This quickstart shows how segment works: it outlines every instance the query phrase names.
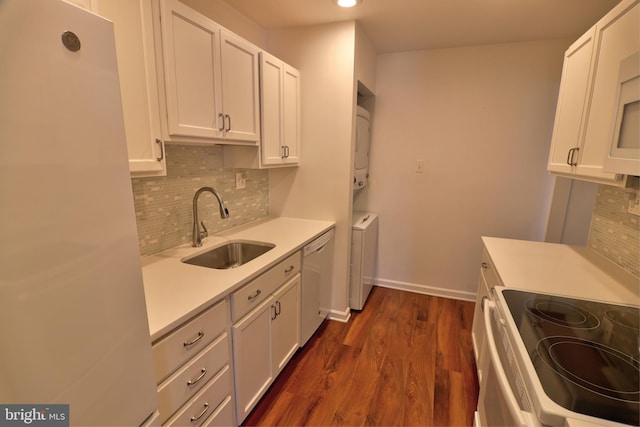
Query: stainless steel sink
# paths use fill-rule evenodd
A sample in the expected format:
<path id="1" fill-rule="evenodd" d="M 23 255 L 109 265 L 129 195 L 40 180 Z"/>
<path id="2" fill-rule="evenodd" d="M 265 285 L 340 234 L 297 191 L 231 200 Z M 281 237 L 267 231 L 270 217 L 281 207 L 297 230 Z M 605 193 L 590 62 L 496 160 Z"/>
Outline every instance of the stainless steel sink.
<path id="1" fill-rule="evenodd" d="M 256 258 L 272 249 L 276 245 L 269 243 L 238 241 L 232 241 L 203 253 L 182 261 L 183 263 L 215 269 L 229 269 L 238 267 Z"/>

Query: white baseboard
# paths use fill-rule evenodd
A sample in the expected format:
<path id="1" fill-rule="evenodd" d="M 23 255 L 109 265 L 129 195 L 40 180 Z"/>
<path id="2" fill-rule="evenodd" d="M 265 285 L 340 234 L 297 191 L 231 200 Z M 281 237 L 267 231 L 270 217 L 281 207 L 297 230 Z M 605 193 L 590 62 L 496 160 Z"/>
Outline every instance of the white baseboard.
<path id="1" fill-rule="evenodd" d="M 388 288 L 412 292 L 428 295 L 446 298 L 475 302 L 476 300 L 476 293 L 474 292 L 462 291 L 435 287 L 424 285 L 391 280 L 386 279 L 376 278 L 374 282 L 375 286 Z"/>
<path id="2" fill-rule="evenodd" d="M 348 307 L 343 311 L 333 310 L 329 310 L 327 317 L 328 319 L 338 321 L 343 323 L 347 323 L 349 320 L 351 316 L 351 311 L 349 307 Z"/>

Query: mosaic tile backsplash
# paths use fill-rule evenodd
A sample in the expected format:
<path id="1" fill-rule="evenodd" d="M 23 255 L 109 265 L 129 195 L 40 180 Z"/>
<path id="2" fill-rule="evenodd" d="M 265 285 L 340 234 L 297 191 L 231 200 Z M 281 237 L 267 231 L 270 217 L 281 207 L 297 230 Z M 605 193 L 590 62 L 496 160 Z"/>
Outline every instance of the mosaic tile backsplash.
<path id="1" fill-rule="evenodd" d="M 200 187 L 211 186 L 221 194 L 230 214 L 229 219 L 221 219 L 219 215 L 219 204 L 214 196 L 206 191 L 199 196 L 199 219 L 204 222 L 210 234 L 215 233 L 269 216 L 269 183 L 267 170 L 235 169 L 223 170 L 222 146 L 204 146 L 166 145 L 167 169 L 167 177 L 133 178 L 132 182 L 139 240 L 140 255 L 150 255 L 192 241 L 192 210 L 193 196 Z M 246 175 L 246 189 L 235 189 L 236 171 Z"/>
<path id="2" fill-rule="evenodd" d="M 599 185 L 593 213 L 588 241 L 588 246 L 600 253 L 636 277 L 640 277 L 640 218 L 627 212 L 629 196 L 629 190 L 603 185 Z"/>

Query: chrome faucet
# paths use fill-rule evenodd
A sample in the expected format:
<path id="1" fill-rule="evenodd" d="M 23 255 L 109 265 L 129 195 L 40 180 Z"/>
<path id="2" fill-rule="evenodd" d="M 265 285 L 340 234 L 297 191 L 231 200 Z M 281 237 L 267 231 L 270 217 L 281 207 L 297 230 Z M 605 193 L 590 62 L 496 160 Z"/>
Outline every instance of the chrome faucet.
<path id="1" fill-rule="evenodd" d="M 199 222 L 198 217 L 198 210 L 197 205 L 200 194 L 207 191 L 213 194 L 217 199 L 219 203 L 220 213 L 220 217 L 224 219 L 229 217 L 229 212 L 220 194 L 216 190 L 211 187 L 202 187 L 196 191 L 193 200 L 193 234 L 192 239 L 193 247 L 198 247 L 202 246 L 202 238 L 208 236 L 208 231 L 203 222 Z M 200 232 L 200 224 L 204 230 Z"/>

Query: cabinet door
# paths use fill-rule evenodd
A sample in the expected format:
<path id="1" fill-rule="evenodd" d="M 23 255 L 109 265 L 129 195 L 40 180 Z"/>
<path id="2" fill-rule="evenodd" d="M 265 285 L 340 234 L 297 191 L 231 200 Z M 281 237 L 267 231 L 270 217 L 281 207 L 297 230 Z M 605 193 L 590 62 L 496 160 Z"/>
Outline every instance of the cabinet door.
<path id="1" fill-rule="evenodd" d="M 261 153 L 263 165 L 278 165 L 282 163 L 284 154 L 283 149 L 283 124 L 282 115 L 283 111 L 282 96 L 284 90 L 283 71 L 284 63 L 266 52 L 261 52 L 260 57 L 260 76 L 262 128 Z"/>
<path id="2" fill-rule="evenodd" d="M 172 135 L 211 138 L 222 138 L 223 116 L 221 102 L 220 28 L 213 22 L 176 0 L 168 0 L 161 3 L 162 47 L 168 133 Z"/>
<path id="3" fill-rule="evenodd" d="M 300 129 L 300 74 L 298 70 L 284 63 L 283 115 L 283 138 L 286 151 L 285 163 L 299 163 Z"/>
<path id="4" fill-rule="evenodd" d="M 300 100 L 299 93 L 299 72 L 272 55 L 262 51 L 260 55 L 261 60 L 260 66 L 262 128 L 261 155 L 262 165 L 296 164 L 299 160 L 299 107 Z"/>
<path id="5" fill-rule="evenodd" d="M 161 136 L 154 48 L 153 47 L 153 21 L 151 0 L 91 0 L 92 10 L 114 22 L 116 49 L 125 129 L 128 151 L 130 171 L 134 177 L 167 175 L 163 144 Z"/>
<path id="6" fill-rule="evenodd" d="M 272 323 L 272 339 L 273 369 L 275 377 L 281 371 L 300 346 L 300 273 L 277 291 L 273 296 L 274 298 L 275 318 Z"/>
<path id="7" fill-rule="evenodd" d="M 272 381 L 271 334 L 272 315 L 274 311 L 273 304 L 273 296 L 269 298 L 233 326 L 233 346 L 236 392 L 237 420 L 240 422 L 245 419 Z"/>
<path id="8" fill-rule="evenodd" d="M 572 173 L 574 167 L 570 165 L 572 153 L 575 161 L 577 161 L 577 153 L 569 151 L 574 150 L 580 146 L 580 132 L 582 128 L 588 89 L 595 32 L 595 26 L 581 37 L 566 51 L 565 55 L 553 133 L 548 169 L 555 172 Z"/>
<path id="9" fill-rule="evenodd" d="M 617 177 L 614 173 L 603 172 L 604 161 L 608 154 L 614 130 L 620 67 L 623 60 L 640 50 L 640 7 L 637 1 L 627 1 L 621 3 L 598 23 L 596 29 L 596 41 L 597 59 L 594 66 L 591 100 L 586 123 L 586 132 L 584 138 L 584 146 L 581 151 L 577 172 L 582 175 L 613 180 Z"/>
<path id="10" fill-rule="evenodd" d="M 259 82 L 258 75 L 259 66 L 258 58 L 259 50 L 255 46 L 222 28 L 221 33 L 222 95 L 222 106 L 225 120 L 224 127 L 224 134 L 225 138 L 243 141 L 251 141 L 256 142 L 260 140 L 259 93 L 258 86 Z"/>

